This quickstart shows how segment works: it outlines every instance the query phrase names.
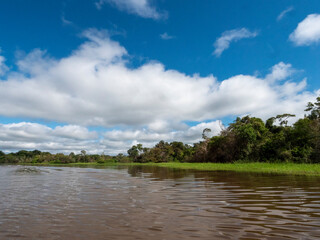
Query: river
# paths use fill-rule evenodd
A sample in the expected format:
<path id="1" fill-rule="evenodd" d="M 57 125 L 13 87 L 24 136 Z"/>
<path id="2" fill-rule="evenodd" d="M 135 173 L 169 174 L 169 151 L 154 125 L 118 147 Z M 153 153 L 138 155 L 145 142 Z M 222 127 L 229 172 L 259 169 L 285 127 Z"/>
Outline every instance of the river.
<path id="1" fill-rule="evenodd" d="M 48 167 L 0 166 L 0 239 L 114 239 L 169 239 L 320 239 L 320 177 L 315 177 L 225 172 L 207 172 L 140 166 L 104 168 Z"/>

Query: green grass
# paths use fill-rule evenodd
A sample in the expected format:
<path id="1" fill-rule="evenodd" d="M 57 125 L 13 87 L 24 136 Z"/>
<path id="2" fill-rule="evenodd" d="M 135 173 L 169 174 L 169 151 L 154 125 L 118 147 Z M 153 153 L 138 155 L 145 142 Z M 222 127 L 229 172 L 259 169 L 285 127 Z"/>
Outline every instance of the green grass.
<path id="1" fill-rule="evenodd" d="M 61 164 L 55 164 L 51 163 L 43 164 L 31 164 L 29 165 L 66 166 L 77 166 L 82 167 L 89 166 L 132 166 L 155 166 L 172 168 L 179 169 L 201 170 L 204 171 L 231 171 L 244 172 L 267 173 L 290 174 L 297 175 L 320 176 L 320 164 L 307 164 L 285 163 L 225 163 L 227 164 L 219 163 L 182 163 L 171 162 L 167 163 L 105 163 L 101 164 L 97 163 L 83 163 Z"/>
<path id="2" fill-rule="evenodd" d="M 190 169 L 206 171 L 229 171 L 246 172 L 267 173 L 290 174 L 297 175 L 301 175 L 320 176 L 320 164 L 306 164 L 284 163 L 227 163 L 225 164 L 221 163 L 161 163 L 157 164 L 151 164 L 164 167 L 183 169 Z"/>

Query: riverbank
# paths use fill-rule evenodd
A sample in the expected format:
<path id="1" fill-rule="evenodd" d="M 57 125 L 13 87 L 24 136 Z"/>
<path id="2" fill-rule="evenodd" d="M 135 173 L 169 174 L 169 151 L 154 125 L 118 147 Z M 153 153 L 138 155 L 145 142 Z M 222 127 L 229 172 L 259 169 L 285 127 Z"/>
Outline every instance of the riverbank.
<path id="1" fill-rule="evenodd" d="M 288 174 L 297 175 L 320 176 L 320 164 L 308 164 L 286 163 L 180 163 L 176 162 L 160 163 L 94 163 L 80 163 L 58 164 L 51 163 L 37 164 L 25 164 L 28 165 L 35 165 L 58 166 L 88 167 L 109 166 L 152 166 L 172 168 L 179 169 L 191 170 L 212 171 L 227 171 L 246 172 L 265 173 Z"/>
<path id="2" fill-rule="evenodd" d="M 320 164 L 306 164 L 284 163 L 225 163 L 227 164 L 219 163 L 161 163 L 156 165 L 158 166 L 183 169 L 190 169 L 206 171 L 230 171 L 245 172 L 266 173 L 289 174 L 297 175 L 301 175 L 320 176 Z"/>

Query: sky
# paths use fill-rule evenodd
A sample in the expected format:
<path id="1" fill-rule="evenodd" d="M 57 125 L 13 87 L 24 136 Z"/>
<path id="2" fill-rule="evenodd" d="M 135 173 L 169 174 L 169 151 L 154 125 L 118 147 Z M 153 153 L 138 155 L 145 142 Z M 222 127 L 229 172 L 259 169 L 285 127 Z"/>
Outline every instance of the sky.
<path id="1" fill-rule="evenodd" d="M 210 128 L 215 136 L 238 116 L 250 115 L 265 120 L 279 114 L 288 113 L 297 115 L 293 121 L 304 116 L 304 109 L 308 102 L 313 102 L 320 93 L 320 0 L 270 0 L 266 1 L 238 0 L 26 0 L 1 0 L 0 8 L 0 150 L 7 152 L 37 149 L 43 151 L 69 153 L 84 150 L 92 154 L 115 154 L 124 153 L 133 145 L 140 143 L 149 148 L 160 141 L 181 141 L 190 144 L 201 140 L 203 129 Z"/>

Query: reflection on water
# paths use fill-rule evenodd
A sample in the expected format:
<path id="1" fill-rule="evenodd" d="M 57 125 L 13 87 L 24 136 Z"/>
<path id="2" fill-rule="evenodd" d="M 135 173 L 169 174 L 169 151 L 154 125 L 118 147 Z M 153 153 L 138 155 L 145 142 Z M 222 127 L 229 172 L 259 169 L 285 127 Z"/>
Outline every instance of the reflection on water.
<path id="1" fill-rule="evenodd" d="M 105 169 L 56 167 L 38 167 L 34 169 L 21 171 L 20 166 L 0 166 L 0 239 L 180 239 L 198 238 L 205 239 L 320 239 L 320 193 L 319 178 L 313 177 L 255 174 L 224 172 L 207 172 L 180 170 L 152 167 L 137 167 Z"/>

